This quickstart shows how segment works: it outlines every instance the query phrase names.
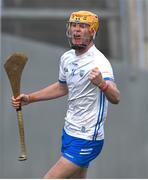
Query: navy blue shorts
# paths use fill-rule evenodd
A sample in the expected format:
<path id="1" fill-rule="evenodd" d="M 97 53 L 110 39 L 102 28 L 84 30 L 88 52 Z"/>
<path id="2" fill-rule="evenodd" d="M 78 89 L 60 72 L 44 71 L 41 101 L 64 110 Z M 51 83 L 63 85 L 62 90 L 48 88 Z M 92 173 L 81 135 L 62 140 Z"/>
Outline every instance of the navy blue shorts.
<path id="1" fill-rule="evenodd" d="M 86 168 L 90 165 L 88 164 L 99 155 L 102 149 L 104 142 L 104 140 L 94 140 L 96 141 L 87 140 L 75 137 L 68 135 L 63 129 L 62 142 L 62 146 L 61 151 L 63 155 L 63 157 L 67 159 L 72 162 L 78 166 Z"/>

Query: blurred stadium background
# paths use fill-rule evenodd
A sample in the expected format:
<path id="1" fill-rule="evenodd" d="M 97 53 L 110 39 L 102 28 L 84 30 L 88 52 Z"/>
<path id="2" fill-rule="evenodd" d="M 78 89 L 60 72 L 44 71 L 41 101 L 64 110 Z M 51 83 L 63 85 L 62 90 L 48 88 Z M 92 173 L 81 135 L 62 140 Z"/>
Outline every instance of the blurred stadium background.
<path id="1" fill-rule="evenodd" d="M 113 67 L 115 78 L 121 92 L 121 103 L 117 106 L 110 104 L 109 109 L 108 117 L 105 128 L 105 145 L 101 155 L 91 164 L 88 174 L 88 178 L 141 178 L 148 178 L 148 98 L 147 94 L 148 84 L 148 6 L 148 0 L 83 0 L 79 1 L 73 0 L 0 0 L 1 11 L 1 32 L 0 36 L 1 42 L 0 75 L 0 153 L 0 178 L 32 178 L 41 178 L 45 173 L 56 161 L 60 156 L 60 144 L 61 130 L 63 126 L 66 107 L 66 98 L 62 98 L 46 102 L 37 103 L 23 108 L 24 120 L 28 153 L 28 160 L 25 162 L 16 161 L 19 154 L 19 146 L 18 131 L 15 111 L 10 105 L 11 91 L 10 86 L 4 70 L 3 65 L 9 55 L 14 52 L 23 52 L 27 54 L 29 60 L 23 72 L 22 81 L 22 92 L 31 92 L 46 86 L 58 79 L 58 66 L 59 58 L 69 47 L 65 34 L 66 26 L 66 22 L 71 12 L 78 10 L 89 10 L 98 14 L 101 21 L 101 25 L 100 30 L 96 39 L 96 45 L 106 56 L 110 61 Z"/>

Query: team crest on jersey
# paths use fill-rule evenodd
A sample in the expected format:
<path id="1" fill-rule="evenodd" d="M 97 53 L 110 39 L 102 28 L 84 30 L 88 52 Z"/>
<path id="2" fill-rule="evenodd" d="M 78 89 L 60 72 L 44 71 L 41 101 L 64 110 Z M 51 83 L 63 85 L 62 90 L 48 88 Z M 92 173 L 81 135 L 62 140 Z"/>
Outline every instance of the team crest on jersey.
<path id="1" fill-rule="evenodd" d="M 80 70 L 80 77 L 83 77 L 85 72 L 85 70 Z"/>

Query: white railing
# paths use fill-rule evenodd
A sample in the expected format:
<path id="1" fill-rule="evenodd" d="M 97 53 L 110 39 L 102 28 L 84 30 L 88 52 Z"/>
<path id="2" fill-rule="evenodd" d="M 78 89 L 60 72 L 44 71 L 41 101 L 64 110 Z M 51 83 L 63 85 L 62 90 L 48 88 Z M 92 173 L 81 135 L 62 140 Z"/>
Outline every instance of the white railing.
<path id="1" fill-rule="evenodd" d="M 15 18 L 28 19 L 45 18 L 55 18 L 60 19 L 67 18 L 73 11 L 77 11 L 77 9 L 54 9 L 48 8 L 44 9 L 26 8 L 3 8 L 2 11 L 2 17 L 5 18 Z M 118 17 L 119 14 L 115 11 L 113 13 L 113 11 L 97 9 L 91 9 L 91 11 L 101 16 L 101 18 L 106 18 L 106 17 L 110 18 L 114 17 Z"/>

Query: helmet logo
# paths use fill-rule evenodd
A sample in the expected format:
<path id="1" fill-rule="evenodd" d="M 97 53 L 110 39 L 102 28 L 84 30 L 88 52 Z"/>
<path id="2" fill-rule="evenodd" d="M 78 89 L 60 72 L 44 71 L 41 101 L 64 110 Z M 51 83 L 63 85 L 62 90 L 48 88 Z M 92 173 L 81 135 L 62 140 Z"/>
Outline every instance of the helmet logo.
<path id="1" fill-rule="evenodd" d="M 75 21 L 76 23 L 80 23 L 80 18 L 78 16 Z"/>
<path id="2" fill-rule="evenodd" d="M 87 20 L 87 16 L 82 16 L 84 17 L 73 17 L 73 20 L 74 18 L 76 23 L 81 23 L 81 21 L 86 21 Z"/>

